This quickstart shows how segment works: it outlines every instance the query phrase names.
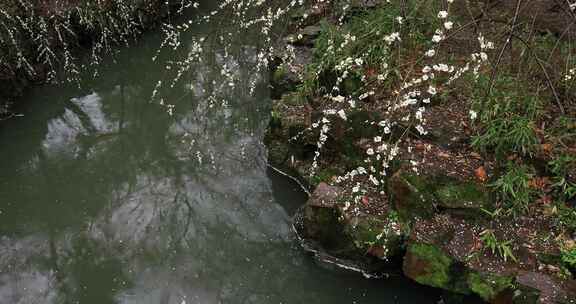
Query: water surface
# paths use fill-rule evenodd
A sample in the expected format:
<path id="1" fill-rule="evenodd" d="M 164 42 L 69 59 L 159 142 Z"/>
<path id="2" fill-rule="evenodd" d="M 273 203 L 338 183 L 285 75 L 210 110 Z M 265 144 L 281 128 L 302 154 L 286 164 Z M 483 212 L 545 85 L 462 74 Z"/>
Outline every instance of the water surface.
<path id="1" fill-rule="evenodd" d="M 33 88 L 25 98 L 25 106 L 18 109 L 24 116 L 0 124 L 0 304 L 67 303 L 96 304 L 275 303 L 436 303 L 440 297 L 436 292 L 401 279 L 369 280 L 359 275 L 318 264 L 297 245 L 291 230 L 291 214 L 307 199 L 297 185 L 267 168 L 263 136 L 269 117 L 269 93 L 264 75 L 253 73 L 255 53 L 248 38 L 239 48 L 245 55 L 225 57 L 222 49 L 212 49 L 213 59 L 197 66 L 185 76 L 184 81 L 170 90 L 166 101 L 177 105 L 171 117 L 159 102 L 150 100 L 155 84 L 165 74 L 164 58 L 155 63 L 150 61 L 159 43 L 159 34 L 153 33 L 103 65 L 100 77 L 92 81 L 86 75 L 80 90 L 74 84 Z M 255 95 L 245 86 L 228 87 L 219 72 L 223 64 L 233 67 L 233 73 L 248 83 L 257 83 Z M 214 23 L 195 29 L 195 36 L 210 31 Z"/>

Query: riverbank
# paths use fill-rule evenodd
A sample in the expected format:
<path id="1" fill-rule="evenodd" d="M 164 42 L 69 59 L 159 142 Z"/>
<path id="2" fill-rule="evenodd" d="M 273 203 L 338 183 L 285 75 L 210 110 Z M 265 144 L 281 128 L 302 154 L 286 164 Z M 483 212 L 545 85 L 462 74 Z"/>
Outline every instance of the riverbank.
<path id="1" fill-rule="evenodd" d="M 194 84 L 193 92 L 188 85 L 166 86 L 171 95 L 164 100 L 174 102 L 173 117 L 149 97 L 160 79 L 166 79 L 166 60 L 185 60 L 187 54 L 162 53 L 153 64 L 152 59 L 165 37 L 159 29 L 143 35 L 139 41 L 121 50 L 110 65 L 110 56 L 103 61 L 100 77 L 92 79 L 90 70 L 83 71 L 83 90 L 73 85 L 39 85 L 26 92 L 17 111 L 25 116 L 3 122 L 0 131 L 0 280 L 0 303 L 21 304 L 81 303 L 86 304 L 121 303 L 250 303 L 255 304 L 288 303 L 438 304 L 440 292 L 401 278 L 392 278 L 383 286 L 356 274 L 324 267 L 313 262 L 294 240 L 290 216 L 307 198 L 289 179 L 267 172 L 263 135 L 269 119 L 268 84 L 254 69 L 258 50 L 249 47 L 248 52 L 229 52 L 230 74 L 223 75 L 221 62 L 205 61 L 191 63 L 191 73 L 184 74 L 181 84 Z M 215 18 L 192 27 L 180 39 L 184 51 L 202 37 L 214 37 L 215 28 L 225 35 L 240 36 L 235 25 L 247 20 L 239 15 L 225 13 L 226 19 Z M 260 45 L 261 38 L 246 35 L 234 42 L 229 49 Z M 247 82 L 237 82 L 237 90 L 227 86 L 231 75 L 240 80 L 257 78 L 259 83 L 253 95 Z M 205 44 L 203 54 L 225 54 L 223 45 Z M 201 3 L 202 9 L 219 4 L 208 0 Z M 229 102 L 221 104 L 208 96 Z"/>
<path id="2" fill-rule="evenodd" d="M 46 83 L 79 81 L 78 76 L 82 70 L 91 69 L 96 73 L 103 57 L 114 53 L 116 48 L 129 45 L 145 31 L 158 25 L 163 20 L 187 8 L 184 2 L 168 6 L 164 1 L 156 0 L 134 1 L 56 1 L 50 0 L 41 2 L 19 1 L 7 1 L 0 4 L 0 21 L 3 26 L 0 33 L 0 119 L 12 116 L 10 110 L 31 85 Z"/>
<path id="3" fill-rule="evenodd" d="M 273 102 L 272 118 L 266 139 L 271 163 L 292 173 L 308 184 L 314 193 L 296 218 L 295 226 L 310 250 L 368 273 L 400 272 L 418 283 L 465 295 L 474 294 L 491 303 L 576 303 L 576 212 L 574 208 L 576 190 L 576 103 L 573 70 L 573 10 L 546 3 L 528 7 L 512 1 L 490 4 L 482 2 L 472 5 L 462 3 L 422 5 L 409 1 L 404 5 L 361 1 L 354 5 L 345 7 L 323 4 L 292 17 L 300 25 L 286 41 L 271 73 Z"/>

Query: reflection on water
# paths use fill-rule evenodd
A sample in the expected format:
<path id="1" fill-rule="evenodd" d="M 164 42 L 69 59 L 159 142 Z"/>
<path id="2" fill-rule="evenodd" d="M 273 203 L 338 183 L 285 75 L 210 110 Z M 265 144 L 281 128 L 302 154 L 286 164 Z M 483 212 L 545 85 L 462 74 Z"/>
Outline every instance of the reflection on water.
<path id="1" fill-rule="evenodd" d="M 149 100 L 157 78 L 161 77 L 163 67 L 149 63 L 158 38 L 150 35 L 143 43 L 123 52 L 98 80 L 83 85 L 93 89 L 85 92 L 63 86 L 39 88 L 29 93 L 29 107 L 22 110 L 26 118 L 5 122 L 0 128 L 0 304 L 61 303 L 101 304 L 121 303 L 435 303 L 438 297 L 429 290 L 398 279 L 366 280 L 359 275 L 328 269 L 316 264 L 297 247 L 291 232 L 290 216 L 305 197 L 293 183 L 266 170 L 266 149 L 261 142 L 268 118 L 268 93 L 264 79 L 251 72 L 255 55 L 252 49 L 243 46 L 237 56 L 224 57 L 217 49 L 211 63 L 197 66 L 184 84 L 170 92 L 176 106 L 174 117 L 167 115 L 164 107 Z M 254 96 L 243 86 L 229 87 L 216 67 L 225 64 L 237 79 L 259 83 Z"/>

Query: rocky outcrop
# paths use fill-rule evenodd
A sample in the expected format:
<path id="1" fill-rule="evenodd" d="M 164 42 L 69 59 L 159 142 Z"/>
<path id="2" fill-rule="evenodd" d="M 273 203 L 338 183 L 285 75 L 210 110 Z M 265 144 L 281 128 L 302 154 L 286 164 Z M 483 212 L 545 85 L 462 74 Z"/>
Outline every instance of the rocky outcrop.
<path id="1" fill-rule="evenodd" d="M 364 203 L 348 208 L 350 194 L 340 187 L 320 183 L 301 212 L 302 218 L 298 231 L 303 238 L 313 241 L 318 245 L 315 249 L 340 259 L 351 260 L 368 272 L 389 271 L 401 260 L 403 274 L 418 283 L 465 295 L 476 295 L 488 302 L 497 303 L 572 303 L 576 298 L 575 281 L 566 278 L 571 275 L 557 263 L 544 259 L 543 256 L 558 256 L 557 248 L 545 239 L 551 223 L 533 221 L 527 218 L 510 222 L 492 219 L 484 215 L 479 209 L 489 207 L 490 199 L 488 191 L 481 185 L 469 181 L 463 182 L 447 179 L 438 182 L 438 177 L 420 176 L 400 171 L 392 177 L 388 191 L 393 194 L 391 201 L 379 202 L 379 206 L 388 205 L 377 213 L 371 213 Z M 495 234 L 496 241 L 506 239 L 511 242 L 491 250 L 483 237 L 488 232 Z M 517 226 L 531 233 L 526 235 L 517 231 Z M 510 255 L 503 253 L 504 246 L 510 250 Z"/>
<path id="2" fill-rule="evenodd" d="M 296 217 L 296 231 L 305 241 L 314 243 L 313 251 L 337 259 L 352 261 L 365 271 L 380 271 L 401 270 L 405 276 L 419 283 L 459 294 L 474 295 L 488 302 L 525 304 L 538 303 L 576 303 L 573 274 L 561 260 L 558 242 L 549 235 L 564 235 L 550 218 L 534 216 L 498 217 L 495 193 L 491 192 L 488 181 L 496 176 L 495 161 L 481 156 L 469 147 L 472 133 L 467 106 L 460 104 L 431 104 L 424 114 L 430 133 L 424 136 L 413 136 L 409 130 L 400 147 L 397 160 L 388 167 L 385 183 L 360 193 L 351 190 L 356 183 L 369 184 L 361 174 L 351 181 L 336 179 L 339 175 L 364 165 L 367 144 L 377 135 L 364 123 L 378 121 L 378 111 L 363 110 L 349 111 L 345 125 L 336 120 L 322 150 L 323 156 L 314 172 L 310 174 L 319 133 L 311 127 L 326 106 L 309 95 L 306 100 L 295 92 L 301 81 L 307 62 L 312 59 L 314 40 L 318 34 L 317 15 L 307 22 L 287 40 L 291 48 L 302 54 L 295 69 L 279 64 L 271 75 L 274 95 L 273 118 L 267 136 L 270 163 L 279 165 L 306 180 L 316 190 Z M 369 8 L 374 1 L 356 1 L 350 11 Z M 493 7 L 507 7 L 506 0 Z M 347 95 L 345 83 L 341 95 Z M 406 130 L 413 128 L 407 123 Z"/>
<path id="3" fill-rule="evenodd" d="M 487 248 L 479 237 L 489 224 L 473 224 L 468 220 L 445 214 L 440 214 L 429 220 L 418 222 L 412 230 L 403 264 L 404 274 L 419 283 L 465 294 L 476 294 L 485 300 L 497 303 L 570 303 L 576 296 L 570 286 L 575 281 L 567 280 L 551 266 L 539 260 L 539 254 L 545 252 L 543 248 L 539 249 L 539 253 L 526 251 L 510 243 L 515 255 L 505 258 Z M 499 224 L 494 233 L 507 233 L 511 235 L 509 231 L 519 223 Z M 515 239 L 516 243 L 529 241 Z"/>
<path id="4" fill-rule="evenodd" d="M 387 212 L 383 212 L 380 216 L 375 216 L 367 210 L 348 210 L 344 201 L 348 195 L 341 188 L 321 182 L 316 188 L 306 205 L 301 209 L 299 217 L 301 222 L 296 223 L 297 231 L 303 238 L 315 241 L 318 246 L 324 253 L 343 260 L 354 261 L 364 271 L 368 273 L 377 273 L 388 267 L 387 262 L 399 257 L 402 252 L 402 237 L 401 228 L 398 221 Z"/>

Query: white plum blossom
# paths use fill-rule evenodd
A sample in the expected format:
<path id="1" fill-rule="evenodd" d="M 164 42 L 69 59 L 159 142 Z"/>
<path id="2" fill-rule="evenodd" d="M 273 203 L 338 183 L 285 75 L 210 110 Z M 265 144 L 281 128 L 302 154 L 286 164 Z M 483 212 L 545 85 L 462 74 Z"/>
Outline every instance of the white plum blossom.
<path id="1" fill-rule="evenodd" d="M 574 69 L 570 69 L 566 75 L 564 76 L 564 80 L 567 81 L 569 81 L 575 78 L 576 76 L 576 68 L 572 68 Z"/>
<path id="2" fill-rule="evenodd" d="M 436 33 L 438 34 L 433 35 L 432 40 L 434 43 L 438 43 L 442 41 L 444 39 L 442 34 Z"/>
<path id="3" fill-rule="evenodd" d="M 342 120 L 347 120 L 346 114 L 344 110 L 343 111 L 342 109 L 337 112 L 337 113 Z"/>
<path id="4" fill-rule="evenodd" d="M 388 44 L 392 44 L 393 42 L 397 40 L 399 41 L 401 40 L 400 35 L 398 32 L 394 32 L 389 35 L 385 36 L 384 39 Z"/>
<path id="5" fill-rule="evenodd" d="M 341 102 L 345 101 L 345 97 L 344 97 L 340 95 L 337 96 L 333 97 L 332 96 L 332 100 L 333 100 L 337 102 Z"/>

